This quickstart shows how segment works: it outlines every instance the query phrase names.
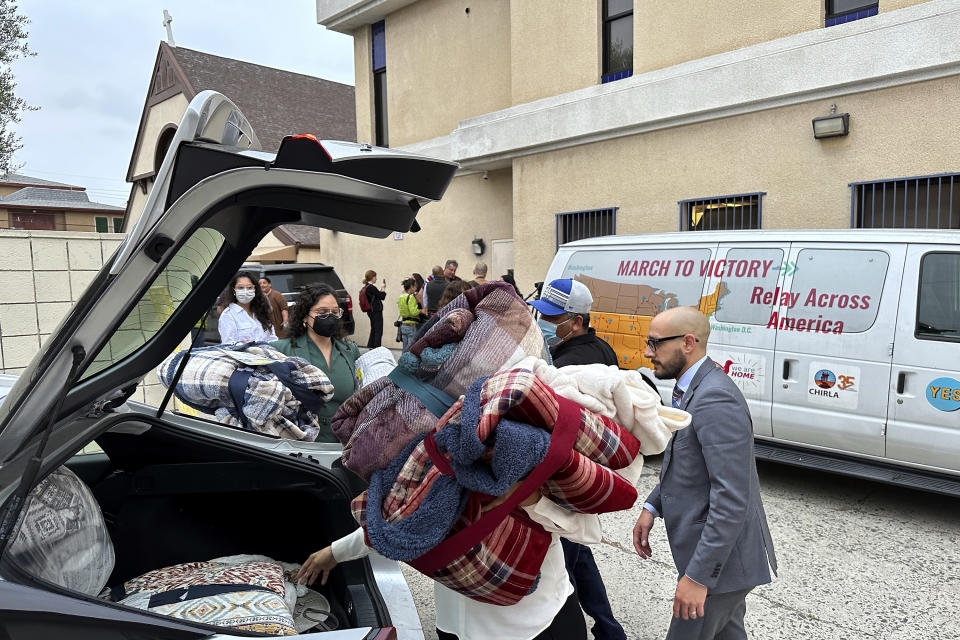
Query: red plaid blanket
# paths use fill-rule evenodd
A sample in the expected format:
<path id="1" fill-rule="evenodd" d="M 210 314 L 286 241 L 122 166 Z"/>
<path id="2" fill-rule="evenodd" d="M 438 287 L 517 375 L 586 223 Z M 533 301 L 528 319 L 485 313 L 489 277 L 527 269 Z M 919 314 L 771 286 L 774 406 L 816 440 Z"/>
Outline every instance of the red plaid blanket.
<path id="1" fill-rule="evenodd" d="M 518 369 L 502 372 L 488 379 L 481 389 L 481 412 L 476 426 L 478 438 L 485 442 L 495 435 L 497 424 L 504 417 L 555 432 L 573 430 L 570 447 L 563 453 L 559 467 L 545 483 L 550 498 L 568 509 L 588 513 L 600 513 L 631 508 L 637 497 L 636 489 L 614 471 L 630 464 L 639 453 L 640 443 L 635 437 L 608 418 L 594 414 L 570 401 L 560 397 L 528 370 Z M 473 543 L 452 553 L 447 549 L 448 558 L 430 558 L 431 551 L 409 564 L 446 586 L 476 600 L 499 605 L 513 604 L 535 588 L 537 576 L 551 536 L 530 519 L 522 509 L 514 508 L 477 544 Z M 432 449 L 428 440 L 414 448 L 399 472 L 391 489 L 378 507 L 386 523 L 396 523 L 416 512 L 435 482 L 448 467 L 449 454 Z M 447 536 L 446 542 L 468 530 L 480 520 L 482 506 L 494 498 L 476 493 L 470 496 L 465 509 Z M 463 400 L 455 403 L 437 424 L 437 432 L 451 423 L 461 423 Z M 363 526 L 366 521 L 367 495 L 365 491 L 351 505 L 355 517 Z"/>

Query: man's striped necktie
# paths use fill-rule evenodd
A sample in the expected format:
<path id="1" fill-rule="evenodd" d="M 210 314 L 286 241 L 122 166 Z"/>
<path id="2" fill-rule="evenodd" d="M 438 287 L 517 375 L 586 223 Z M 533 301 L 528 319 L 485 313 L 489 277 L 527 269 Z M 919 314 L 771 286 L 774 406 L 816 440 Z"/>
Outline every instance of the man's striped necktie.
<path id="1" fill-rule="evenodd" d="M 678 386 L 680 385 L 675 385 L 672 394 L 672 406 L 675 408 L 679 408 L 684 392 L 685 391 Z"/>

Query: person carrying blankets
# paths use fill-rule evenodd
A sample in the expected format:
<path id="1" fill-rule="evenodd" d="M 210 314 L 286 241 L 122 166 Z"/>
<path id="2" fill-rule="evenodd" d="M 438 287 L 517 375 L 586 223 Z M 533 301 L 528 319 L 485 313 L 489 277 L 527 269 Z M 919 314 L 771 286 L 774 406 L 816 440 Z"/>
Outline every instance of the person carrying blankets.
<path id="1" fill-rule="evenodd" d="M 586 638 L 586 627 L 565 568 L 559 536 L 585 543 L 599 543 L 603 534 L 596 514 L 630 508 L 638 496 L 633 481 L 638 476 L 644 447 L 635 433 L 663 445 L 673 429 L 687 425 L 690 416 L 672 409 L 661 417 L 654 408 L 660 402 L 645 384 L 607 415 L 597 414 L 562 396 L 535 375 L 530 364 L 546 357 L 543 338 L 523 303 L 508 284 L 488 283 L 467 291 L 446 307 L 388 377 L 377 380 L 344 402 L 332 426 L 344 445 L 344 465 L 369 480 L 369 488 L 350 505 L 362 528 L 313 554 L 301 568 L 301 581 L 325 580 L 336 563 L 365 556 L 372 549 L 408 564 L 434 579 L 439 638 L 521 640 L 536 638 Z M 646 410 L 651 408 L 653 420 L 629 432 L 612 419 L 618 410 L 633 421 Z M 564 378 L 567 396 L 580 393 L 577 383 Z"/>

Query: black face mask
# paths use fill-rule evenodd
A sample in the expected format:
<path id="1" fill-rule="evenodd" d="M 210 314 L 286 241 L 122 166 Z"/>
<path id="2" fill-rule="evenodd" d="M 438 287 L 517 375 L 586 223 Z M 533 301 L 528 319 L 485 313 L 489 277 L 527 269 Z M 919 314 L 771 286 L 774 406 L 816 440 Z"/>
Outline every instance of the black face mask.
<path id="1" fill-rule="evenodd" d="M 331 315 L 326 316 L 314 317 L 313 320 L 312 328 L 314 332 L 321 336 L 328 337 L 334 336 L 337 331 L 339 324 L 339 318 Z"/>

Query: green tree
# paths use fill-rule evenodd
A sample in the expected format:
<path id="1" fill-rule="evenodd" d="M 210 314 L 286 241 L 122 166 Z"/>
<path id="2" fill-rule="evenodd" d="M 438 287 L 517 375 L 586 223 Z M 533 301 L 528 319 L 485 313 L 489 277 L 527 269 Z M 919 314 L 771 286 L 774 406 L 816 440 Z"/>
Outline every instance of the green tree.
<path id="1" fill-rule="evenodd" d="M 13 130 L 13 125 L 19 122 L 22 111 L 37 109 L 15 94 L 16 84 L 11 64 L 19 58 L 35 55 L 28 47 L 27 40 L 28 36 L 27 27 L 29 20 L 18 12 L 17 4 L 4 0 L 0 0 L 0 176 L 19 167 L 11 165 L 13 154 L 22 147 L 21 139 Z"/>

